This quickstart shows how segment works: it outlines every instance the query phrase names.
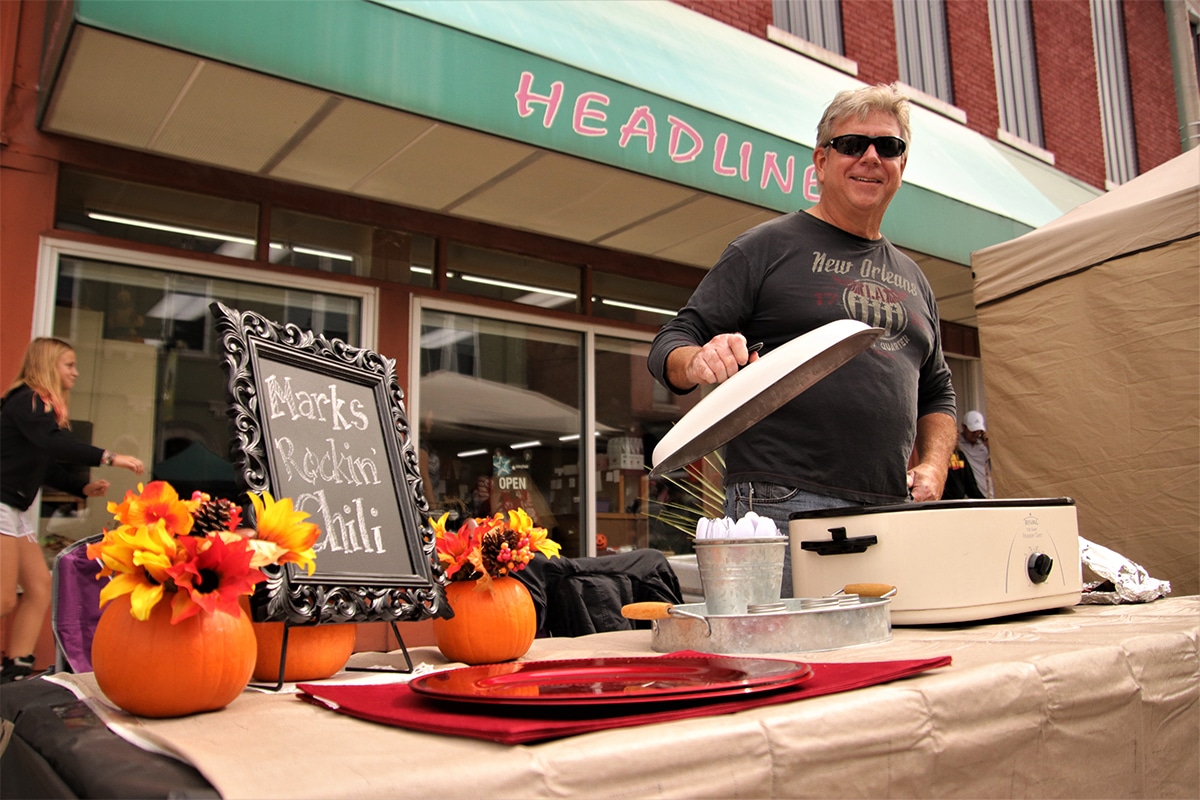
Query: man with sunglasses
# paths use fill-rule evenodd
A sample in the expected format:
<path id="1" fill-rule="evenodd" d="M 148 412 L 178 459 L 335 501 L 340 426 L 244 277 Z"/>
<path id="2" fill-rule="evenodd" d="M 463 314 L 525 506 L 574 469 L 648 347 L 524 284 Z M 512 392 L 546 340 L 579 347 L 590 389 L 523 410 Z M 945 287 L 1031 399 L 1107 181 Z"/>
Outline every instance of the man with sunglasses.
<path id="1" fill-rule="evenodd" d="M 764 343 L 764 353 L 834 320 L 850 318 L 885 329 L 877 343 L 727 444 L 725 515 L 737 519 L 750 510 L 774 520 L 785 535 L 791 513 L 827 508 L 939 499 L 957 436 L 954 390 L 942 350 L 935 297 L 920 269 L 881 234 L 881 224 L 890 201 L 899 189 L 911 139 L 908 101 L 892 86 L 879 85 L 838 93 L 819 122 L 813 159 L 821 191 L 817 204 L 760 225 L 735 238 L 677 316 L 661 329 L 650 350 L 649 370 L 674 393 L 688 393 L 701 384 L 721 383 L 759 355 L 748 351 L 748 343 Z M 783 597 L 793 595 L 789 553 L 783 577 Z M 836 587 L 813 587 L 812 594 L 823 594 Z"/>

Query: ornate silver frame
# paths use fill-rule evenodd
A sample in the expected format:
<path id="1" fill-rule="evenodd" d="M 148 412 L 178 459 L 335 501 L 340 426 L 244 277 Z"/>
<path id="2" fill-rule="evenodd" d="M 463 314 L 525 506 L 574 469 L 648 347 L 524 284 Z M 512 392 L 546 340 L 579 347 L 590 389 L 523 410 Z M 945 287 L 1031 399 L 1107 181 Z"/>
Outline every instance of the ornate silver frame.
<path id="1" fill-rule="evenodd" d="M 349 572 L 322 573 L 320 552 L 315 573 L 311 576 L 291 564 L 264 569 L 267 580 L 257 586 L 250 603 L 254 621 L 282 621 L 299 624 L 382 621 L 393 622 L 454 615 L 445 599 L 446 578 L 437 558 L 435 535 L 428 523 L 428 507 L 424 497 L 418 461 L 393 360 L 372 351 L 305 330 L 293 324 L 280 324 L 252 311 L 238 311 L 215 301 L 210 307 L 221 342 L 232 433 L 231 449 L 240 489 L 244 491 L 269 491 L 277 498 L 287 495 L 272 448 L 260 377 L 267 362 L 368 388 L 375 400 L 394 493 L 413 573 L 400 575 Z"/>

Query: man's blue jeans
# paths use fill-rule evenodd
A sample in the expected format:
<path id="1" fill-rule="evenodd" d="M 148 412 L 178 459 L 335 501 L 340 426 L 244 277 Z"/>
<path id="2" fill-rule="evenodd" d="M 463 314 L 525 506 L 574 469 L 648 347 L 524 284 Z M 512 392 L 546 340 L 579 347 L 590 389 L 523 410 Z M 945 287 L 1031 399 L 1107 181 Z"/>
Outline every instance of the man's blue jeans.
<path id="1" fill-rule="evenodd" d="M 750 511 L 775 521 L 782 535 L 788 536 L 790 515 L 795 512 L 844 507 L 857 507 L 863 504 L 775 484 L 762 482 L 748 482 L 730 485 L 726 489 L 724 512 L 727 517 L 737 520 Z M 793 588 L 790 543 L 786 551 L 782 578 L 781 597 L 787 598 L 793 597 Z"/>

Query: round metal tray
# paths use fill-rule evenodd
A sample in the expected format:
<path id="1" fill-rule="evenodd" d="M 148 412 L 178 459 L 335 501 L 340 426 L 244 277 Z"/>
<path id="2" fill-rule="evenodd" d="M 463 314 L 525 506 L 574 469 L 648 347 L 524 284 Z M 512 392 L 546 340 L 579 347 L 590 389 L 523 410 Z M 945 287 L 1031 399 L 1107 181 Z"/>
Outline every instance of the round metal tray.
<path id="1" fill-rule="evenodd" d="M 725 654 L 817 652 L 888 641 L 892 638 L 890 615 L 890 598 L 843 595 L 819 598 L 793 598 L 781 600 L 774 611 L 729 615 L 707 615 L 705 603 L 672 606 L 667 618 L 653 620 L 652 649 L 658 652 L 673 652 L 681 650 Z"/>

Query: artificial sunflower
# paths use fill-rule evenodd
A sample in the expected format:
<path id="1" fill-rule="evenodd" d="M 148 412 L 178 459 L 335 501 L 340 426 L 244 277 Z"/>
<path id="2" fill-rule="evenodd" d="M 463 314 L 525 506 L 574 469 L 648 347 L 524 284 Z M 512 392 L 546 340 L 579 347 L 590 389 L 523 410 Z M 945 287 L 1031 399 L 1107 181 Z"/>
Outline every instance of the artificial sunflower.
<path id="1" fill-rule="evenodd" d="M 276 501 L 269 492 L 264 491 L 261 498 L 253 493 L 249 495 L 254 506 L 256 530 L 250 544 L 256 554 L 251 566 L 259 567 L 271 564 L 295 563 L 311 575 L 315 568 L 315 556 L 314 546 L 321 532 L 316 524 L 305 522 L 310 514 L 295 509 L 291 498 L 286 498 Z"/>
<path id="2" fill-rule="evenodd" d="M 101 590 L 100 607 L 117 597 L 130 594 L 132 616 L 145 622 L 155 606 L 169 593 L 172 601 L 172 624 L 200 613 L 240 613 L 237 597 L 253 593 L 255 584 L 265 579 L 259 568 L 293 562 L 313 573 L 315 566 L 315 544 L 321 532 L 315 524 L 305 521 L 309 515 L 296 510 L 290 498 L 277 501 L 268 493 L 249 495 L 257 513 L 257 530 L 234 530 L 240 523 L 241 511 L 226 500 L 216 500 L 198 491 L 189 502 L 180 499 L 171 484 L 157 480 L 128 493 L 122 502 L 108 504 L 119 526 L 105 531 L 102 540 L 87 547 L 88 558 L 100 560 L 102 565 L 98 578 L 111 578 Z"/>
<path id="3" fill-rule="evenodd" d="M 534 526 L 533 521 L 523 509 L 519 508 L 505 514 L 500 512 L 486 518 L 468 518 L 456 532 L 446 531 L 447 514 L 436 520 L 430 518 L 429 522 L 435 534 L 438 556 L 449 580 L 456 581 L 476 580 L 478 590 L 489 590 L 493 578 L 508 576 L 525 568 L 532 559 L 535 552 L 541 552 L 548 557 L 558 557 L 561 545 L 550 540 L 546 529 Z"/>
<path id="4" fill-rule="evenodd" d="M 152 608 L 162 597 L 165 585 L 170 579 L 169 571 L 179 555 L 178 540 L 168 532 L 166 519 L 156 518 L 152 523 L 136 526 L 126 524 L 106 533 L 101 541 L 87 547 L 88 558 L 101 560 L 102 567 L 98 577 L 114 576 L 101 590 L 100 601 L 102 606 L 115 597 L 130 593 L 133 616 L 141 620 L 147 619 Z"/>
<path id="5" fill-rule="evenodd" d="M 246 538 L 230 542 L 219 536 L 202 539 L 190 537 L 182 541 L 182 547 L 189 557 L 178 563 L 169 570 L 176 589 L 172 602 L 172 625 L 203 610 L 206 614 L 221 610 L 231 614 L 238 614 L 238 596 L 251 593 L 255 584 L 265 579 L 261 572 L 250 567 L 253 552 Z"/>
<path id="6" fill-rule="evenodd" d="M 130 489 L 121 503 L 109 502 L 107 508 L 122 525 L 141 526 L 150 524 L 157 520 L 162 520 L 170 534 L 177 536 L 188 535 L 192 530 L 194 506 L 179 498 L 177 492 L 167 481 L 154 481 L 147 485 L 139 483 L 137 495 Z"/>
<path id="7" fill-rule="evenodd" d="M 461 580 L 468 579 L 481 568 L 479 556 L 479 545 L 477 533 L 478 524 L 474 519 L 470 519 L 456 532 L 447 532 L 445 525 L 448 518 L 448 512 L 437 520 L 429 519 L 436 536 L 436 544 L 439 560 L 445 569 L 447 577 L 452 580 Z"/>

